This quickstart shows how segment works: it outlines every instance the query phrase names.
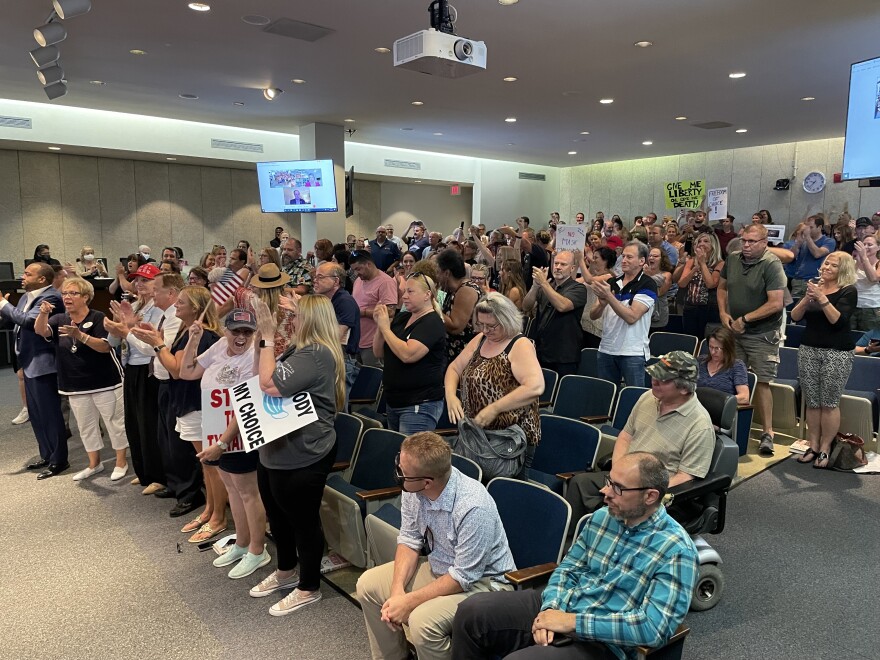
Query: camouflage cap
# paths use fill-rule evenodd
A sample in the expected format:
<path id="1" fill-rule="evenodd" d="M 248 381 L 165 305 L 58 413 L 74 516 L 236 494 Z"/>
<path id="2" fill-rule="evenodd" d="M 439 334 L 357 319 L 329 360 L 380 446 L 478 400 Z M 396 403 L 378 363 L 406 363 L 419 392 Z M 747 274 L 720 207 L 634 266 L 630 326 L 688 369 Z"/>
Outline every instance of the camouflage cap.
<path id="1" fill-rule="evenodd" d="M 672 380 L 678 378 L 695 382 L 697 381 L 698 373 L 698 363 L 694 356 L 684 351 L 673 351 L 660 357 L 658 361 L 645 369 L 648 375 L 658 380 L 665 381 Z"/>

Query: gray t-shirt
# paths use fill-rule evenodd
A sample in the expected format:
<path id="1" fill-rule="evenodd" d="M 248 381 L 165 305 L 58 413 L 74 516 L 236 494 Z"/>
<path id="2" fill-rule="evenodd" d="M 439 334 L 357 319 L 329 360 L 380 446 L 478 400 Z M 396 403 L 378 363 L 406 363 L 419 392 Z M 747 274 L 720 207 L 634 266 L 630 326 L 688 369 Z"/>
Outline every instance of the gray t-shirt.
<path id="1" fill-rule="evenodd" d="M 335 385 L 336 365 L 331 351 L 324 346 L 310 345 L 297 350 L 289 349 L 279 359 L 272 379 L 281 396 L 288 397 L 304 391 L 310 394 L 318 417 L 317 421 L 259 448 L 260 463 L 266 468 L 291 470 L 308 466 L 323 458 L 334 446 L 336 441 L 334 421 L 337 410 Z"/>
<path id="2" fill-rule="evenodd" d="M 741 252 L 730 253 L 722 268 L 721 277 L 727 280 L 728 310 L 732 318 L 736 319 L 757 309 L 768 301 L 768 291 L 787 289 L 787 280 L 780 259 L 766 250 L 759 260 L 751 264 L 744 263 Z M 782 317 L 782 311 L 770 316 L 746 324 L 746 334 L 757 334 L 779 329 Z"/>

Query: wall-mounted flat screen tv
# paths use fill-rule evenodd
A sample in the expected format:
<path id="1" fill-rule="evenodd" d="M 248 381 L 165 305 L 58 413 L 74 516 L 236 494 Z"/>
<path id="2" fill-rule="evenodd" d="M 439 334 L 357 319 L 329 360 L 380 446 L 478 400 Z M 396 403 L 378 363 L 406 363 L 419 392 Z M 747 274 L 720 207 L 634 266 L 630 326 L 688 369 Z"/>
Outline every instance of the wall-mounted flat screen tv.
<path id="1" fill-rule="evenodd" d="M 880 57 L 851 65 L 848 107 L 842 175 L 843 180 L 854 180 L 880 177 Z"/>
<path id="2" fill-rule="evenodd" d="M 256 163 L 262 212 L 266 213 L 275 212 L 291 212 L 306 213 L 338 211 L 333 160 L 300 160 Z"/>

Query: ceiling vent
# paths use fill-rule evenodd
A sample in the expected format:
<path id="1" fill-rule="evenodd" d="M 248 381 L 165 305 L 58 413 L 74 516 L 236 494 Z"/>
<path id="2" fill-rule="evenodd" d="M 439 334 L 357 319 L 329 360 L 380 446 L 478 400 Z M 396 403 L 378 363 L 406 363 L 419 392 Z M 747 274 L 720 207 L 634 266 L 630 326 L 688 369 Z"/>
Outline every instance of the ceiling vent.
<path id="1" fill-rule="evenodd" d="M 519 172 L 519 180 L 546 181 L 546 177 L 544 174 L 524 172 Z"/>
<path id="2" fill-rule="evenodd" d="M 32 120 L 28 118 L 13 117 L 5 116 L 0 116 L 0 127 L 9 128 L 32 129 Z"/>
<path id="3" fill-rule="evenodd" d="M 690 125 L 691 126 L 703 129 L 711 130 L 715 129 L 730 128 L 733 124 L 727 122 L 717 121 L 710 121 L 712 122 L 695 123 Z"/>
<path id="4" fill-rule="evenodd" d="M 262 144 L 241 142 L 219 139 L 211 139 L 211 147 L 217 149 L 222 149 L 255 153 L 263 153 L 264 149 Z"/>
<path id="5" fill-rule="evenodd" d="M 262 31 L 265 32 L 304 41 L 313 42 L 332 34 L 335 30 L 328 28 L 287 18 L 279 18 L 265 27 Z"/>

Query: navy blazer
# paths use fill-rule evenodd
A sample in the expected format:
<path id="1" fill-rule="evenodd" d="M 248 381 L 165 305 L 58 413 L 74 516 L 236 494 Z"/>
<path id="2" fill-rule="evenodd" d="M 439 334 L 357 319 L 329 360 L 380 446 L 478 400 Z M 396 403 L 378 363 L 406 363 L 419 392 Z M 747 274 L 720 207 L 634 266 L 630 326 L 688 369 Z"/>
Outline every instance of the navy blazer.
<path id="1" fill-rule="evenodd" d="M 64 312 L 60 292 L 51 285 L 39 294 L 27 312 L 22 311 L 27 294 L 23 294 L 17 305 L 7 304 L 0 307 L 0 321 L 4 327 L 15 329 L 20 336 L 18 342 L 18 361 L 26 376 L 30 378 L 57 373 L 55 362 L 55 346 L 52 341 L 36 334 L 34 330 L 35 322 L 40 310 L 40 304 L 44 301 L 52 302 L 54 308 L 52 314 Z"/>

